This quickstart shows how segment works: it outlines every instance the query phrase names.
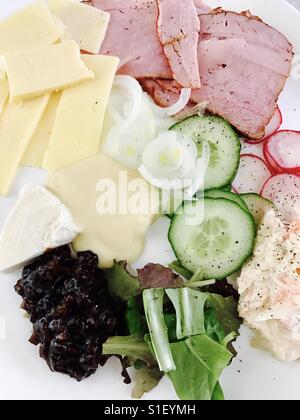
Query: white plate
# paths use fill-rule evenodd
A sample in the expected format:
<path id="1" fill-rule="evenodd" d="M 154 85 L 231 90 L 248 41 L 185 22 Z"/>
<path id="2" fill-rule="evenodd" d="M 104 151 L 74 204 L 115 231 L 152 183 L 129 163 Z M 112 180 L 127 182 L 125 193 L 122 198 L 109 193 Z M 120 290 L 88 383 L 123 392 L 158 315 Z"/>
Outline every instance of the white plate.
<path id="1" fill-rule="evenodd" d="M 99 368 L 97 374 L 82 383 L 77 383 L 66 376 L 51 373 L 43 360 L 38 357 L 38 349 L 27 342 L 31 334 L 31 326 L 19 308 L 20 300 L 13 288 L 19 273 L 0 276 L 0 335 L 5 323 L 6 331 L 6 339 L 0 339 L 0 399 L 130 399 L 131 386 L 123 385 L 118 361 L 110 361 L 105 368 Z M 230 367 L 226 369 L 221 381 L 227 399 L 300 399 L 300 363 L 288 364 L 277 362 L 269 354 L 252 349 L 249 344 L 249 332 L 243 328 L 242 335 L 237 344 L 238 356 Z M 252 13 L 259 15 L 268 23 L 285 33 L 294 44 L 296 52 L 300 53 L 300 39 L 299 34 L 300 14 L 283 0 L 209 0 L 208 3 L 215 7 L 221 4 L 224 8 L 239 11 L 250 9 Z M 152 227 L 145 253 L 138 264 L 141 266 L 149 261 L 167 263 L 174 258 L 166 241 L 167 221 L 163 220 Z M 284 127 L 292 129 L 300 129 L 300 70 L 298 81 L 290 79 L 279 101 L 284 117 Z M 43 183 L 46 175 L 41 171 L 24 169 L 20 172 L 10 197 L 0 199 L 0 228 L 17 196 L 19 188 L 25 183 Z M 144 398 L 148 399 L 175 399 L 176 395 L 166 377 L 157 388 Z M 0 15 L 4 16 L 20 6 L 30 3 L 30 0 L 0 0 Z"/>

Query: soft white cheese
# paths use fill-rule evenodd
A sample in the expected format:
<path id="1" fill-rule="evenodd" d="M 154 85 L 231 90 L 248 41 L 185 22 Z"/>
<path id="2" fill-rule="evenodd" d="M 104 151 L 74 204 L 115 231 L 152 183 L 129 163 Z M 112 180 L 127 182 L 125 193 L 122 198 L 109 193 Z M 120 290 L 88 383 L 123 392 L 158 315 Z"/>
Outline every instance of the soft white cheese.
<path id="1" fill-rule="evenodd" d="M 240 295 L 239 310 L 240 316 L 245 319 L 246 324 L 255 331 L 255 338 L 253 344 L 269 351 L 280 360 L 293 361 L 300 358 L 300 224 L 284 225 L 274 211 L 268 212 L 258 233 L 256 245 L 252 259 L 245 265 L 238 280 L 238 287 Z"/>
<path id="2" fill-rule="evenodd" d="M 75 225 L 70 212 L 59 199 L 45 188 L 41 186 L 35 186 L 25 185 L 20 193 L 19 199 L 9 215 L 0 236 L 0 271 L 8 271 L 18 267 L 41 255 L 47 250 L 71 243 L 79 233 L 79 229 Z"/>

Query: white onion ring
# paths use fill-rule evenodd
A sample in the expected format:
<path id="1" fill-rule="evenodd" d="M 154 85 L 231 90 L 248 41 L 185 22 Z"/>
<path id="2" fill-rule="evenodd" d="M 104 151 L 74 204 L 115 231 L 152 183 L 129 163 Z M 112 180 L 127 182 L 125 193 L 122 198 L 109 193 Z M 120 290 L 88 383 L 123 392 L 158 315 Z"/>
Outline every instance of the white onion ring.
<path id="1" fill-rule="evenodd" d="M 203 188 L 204 180 L 206 171 L 209 164 L 210 158 L 210 148 L 208 143 L 204 143 L 202 157 L 197 160 L 194 165 L 189 172 L 183 176 L 178 171 L 177 178 L 172 179 L 164 178 L 158 178 L 152 175 L 143 163 L 139 169 L 140 174 L 144 177 L 144 179 L 152 185 L 162 190 L 168 190 L 172 191 L 179 190 L 184 190 L 184 199 L 191 199 L 199 190 Z"/>
<path id="2" fill-rule="evenodd" d="M 208 105 L 209 103 L 207 100 L 196 105 L 191 108 L 187 109 L 185 109 L 181 112 L 176 115 L 175 118 L 178 122 L 187 118 L 190 117 L 197 115 L 200 116 L 204 116 Z"/>
<path id="3" fill-rule="evenodd" d="M 120 60 L 118 68 L 118 71 L 127 64 L 132 61 L 136 59 L 133 57 L 127 56 Z"/>
<path id="4" fill-rule="evenodd" d="M 177 178 L 182 179 L 191 172 L 191 169 L 196 165 L 198 151 L 195 143 L 191 138 L 187 137 L 182 134 L 172 130 L 171 131 L 161 132 L 156 138 L 149 142 L 144 150 L 143 157 L 143 164 L 147 171 L 152 174 L 153 177 L 172 180 Z M 175 166 L 171 166 L 163 167 L 158 164 L 159 155 L 156 154 L 156 150 L 160 154 L 164 149 L 170 145 L 181 148 L 182 154 L 181 159 L 177 161 Z"/>
<path id="5" fill-rule="evenodd" d="M 197 160 L 195 167 L 190 175 L 194 180 L 193 184 L 185 190 L 185 200 L 191 199 L 201 190 L 203 190 L 204 186 L 205 174 L 207 169 L 209 165 L 211 153 L 209 144 L 206 141 L 203 145 L 202 157 Z"/>
<path id="6" fill-rule="evenodd" d="M 183 88 L 181 91 L 180 97 L 176 103 L 169 107 L 164 108 L 157 105 L 152 101 L 153 112 L 158 116 L 161 117 L 172 117 L 184 109 L 188 103 L 190 99 L 191 95 L 191 89 L 189 88 Z"/>
<path id="7" fill-rule="evenodd" d="M 129 76 L 115 76 L 114 87 L 120 87 L 128 91 L 129 95 L 132 99 L 132 104 L 130 112 L 128 116 L 124 118 L 122 115 L 120 115 L 113 105 L 111 100 L 108 109 L 108 111 L 115 123 L 119 125 L 122 129 L 130 127 L 137 119 L 139 115 L 141 109 L 142 101 L 142 96 L 143 92 L 141 87 L 137 80 Z M 112 94 L 112 99 L 118 95 Z"/>

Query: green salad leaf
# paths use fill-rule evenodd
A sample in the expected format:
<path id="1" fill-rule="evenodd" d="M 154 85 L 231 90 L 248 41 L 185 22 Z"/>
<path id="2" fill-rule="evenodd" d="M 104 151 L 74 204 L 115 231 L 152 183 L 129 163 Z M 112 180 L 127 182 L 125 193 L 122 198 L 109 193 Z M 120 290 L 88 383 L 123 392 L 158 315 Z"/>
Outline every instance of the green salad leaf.
<path id="1" fill-rule="evenodd" d="M 217 342 L 221 344 L 225 338 L 226 334 L 223 329 L 222 326 L 218 320 L 217 315 L 215 309 L 211 308 L 212 309 L 206 309 L 205 314 L 205 327 L 207 335 L 212 339 Z"/>
<path id="2" fill-rule="evenodd" d="M 148 328 L 145 316 L 144 317 L 143 311 L 140 307 L 138 300 L 140 298 L 132 298 L 127 302 L 126 319 L 127 327 L 129 331 L 130 335 L 142 338 L 148 333 Z"/>
<path id="3" fill-rule="evenodd" d="M 238 316 L 237 308 L 238 304 L 236 300 L 231 296 L 225 298 L 219 295 L 208 293 L 207 303 L 209 307 L 214 309 L 216 317 L 220 326 L 223 330 L 226 336 L 233 332 L 237 333 L 241 325 L 241 320 Z"/>
<path id="4" fill-rule="evenodd" d="M 189 280 L 192 278 L 193 274 L 188 270 L 184 268 L 178 260 L 176 260 L 169 264 L 169 268 L 170 268 L 175 272 L 182 276 L 183 277 L 187 280 Z"/>
<path id="5" fill-rule="evenodd" d="M 176 311 L 177 326 L 176 331 L 178 340 L 188 337 L 205 333 L 204 308 L 207 298 L 206 294 L 187 288 L 181 288 L 179 289 L 166 289 L 167 294 L 174 306 Z"/>
<path id="6" fill-rule="evenodd" d="M 105 355 L 119 355 L 123 357 L 129 357 L 137 360 L 141 360 L 145 362 L 149 367 L 158 365 L 147 343 L 142 339 L 131 336 L 127 336 L 123 337 L 118 336 L 109 338 L 104 344 L 102 353 Z"/>
<path id="7" fill-rule="evenodd" d="M 225 400 L 224 392 L 223 391 L 221 386 L 219 382 L 218 382 L 215 388 L 211 399 L 215 401 L 221 401 Z"/>
<path id="8" fill-rule="evenodd" d="M 164 313 L 164 318 L 166 326 L 167 326 L 168 332 L 169 341 L 172 342 L 177 341 L 177 318 L 175 313 Z"/>
<path id="9" fill-rule="evenodd" d="M 143 394 L 149 392 L 157 386 L 161 379 L 164 375 L 164 373 L 160 371 L 157 367 L 149 368 L 146 364 L 142 364 L 136 368 L 135 375 L 135 384 L 134 388 L 132 392 L 132 398 L 138 399 L 142 398 Z"/>
<path id="10" fill-rule="evenodd" d="M 114 264 L 113 268 L 106 270 L 106 277 L 108 281 L 108 288 L 111 294 L 118 297 L 124 301 L 128 301 L 129 299 L 138 295 L 141 293 L 141 289 L 138 277 L 131 274 L 128 267 L 127 262 L 123 261 Z"/>
<path id="11" fill-rule="evenodd" d="M 111 293 L 127 301 L 126 322 L 129 334 L 127 337 L 112 337 L 103 345 L 103 354 L 122 356 L 122 367 L 134 366 L 136 383 L 132 396 L 138 398 L 155 387 L 166 372 L 173 384 L 179 398 L 190 400 L 224 400 L 224 395 L 219 380 L 222 371 L 230 362 L 236 353 L 231 343 L 236 337 L 242 321 L 238 318 L 236 296 L 234 290 L 227 286 L 227 282 L 213 284 L 202 281 L 200 272 L 193 276 L 176 262 L 170 265 L 172 269 L 188 280 L 185 282 L 168 268 L 155 264 L 150 264 L 138 271 L 137 276 L 132 276 L 126 263 L 122 262 L 115 265 L 107 274 Z"/>
<path id="12" fill-rule="evenodd" d="M 144 308 L 152 345 L 160 370 L 166 372 L 176 369 L 170 347 L 168 335 L 168 330 L 164 318 L 163 306 L 164 296 L 164 289 L 146 289 L 143 293 Z"/>
<path id="13" fill-rule="evenodd" d="M 232 354 L 225 348 L 211 339 L 206 335 L 199 335 L 187 339 L 183 341 L 171 344 L 171 349 L 174 360 L 177 369 L 169 372 L 168 375 L 171 380 L 179 398 L 185 400 L 208 400 L 220 398 L 223 394 L 218 383 L 220 375 L 232 359 Z"/>

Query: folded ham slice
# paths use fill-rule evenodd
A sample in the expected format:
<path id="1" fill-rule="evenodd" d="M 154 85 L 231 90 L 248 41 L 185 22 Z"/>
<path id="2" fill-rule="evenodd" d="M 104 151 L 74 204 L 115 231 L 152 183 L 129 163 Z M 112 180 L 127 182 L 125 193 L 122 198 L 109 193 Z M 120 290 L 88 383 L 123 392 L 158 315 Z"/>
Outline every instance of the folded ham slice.
<path id="1" fill-rule="evenodd" d="M 291 70 L 291 62 L 293 57 L 292 46 L 284 35 L 264 23 L 259 19 L 248 14 L 239 14 L 231 12 L 218 11 L 218 12 L 201 16 L 201 32 L 198 53 L 198 58 L 202 88 L 193 92 L 192 99 L 196 103 L 208 100 L 208 110 L 225 118 L 247 137 L 258 140 L 264 136 L 266 127 L 275 112 L 278 97 L 284 87 Z"/>
<path id="2" fill-rule="evenodd" d="M 122 62 L 127 62 L 119 71 L 120 74 L 126 74 L 136 78 L 154 77 L 167 78 L 174 78 L 171 69 L 158 35 L 156 23 L 158 18 L 158 9 L 156 0 L 93 0 L 93 6 L 108 12 L 112 15 L 107 33 L 101 49 L 101 54 L 118 56 Z"/>
<path id="3" fill-rule="evenodd" d="M 212 9 L 208 6 L 201 0 L 194 0 L 194 4 L 196 8 L 198 16 L 201 16 L 199 15 L 210 13 Z"/>
<path id="4" fill-rule="evenodd" d="M 198 63 L 198 56 L 197 52 L 199 39 L 200 27 L 200 22 L 196 8 L 193 0 L 185 0 L 184 2 L 176 0 L 158 0 L 159 15 L 158 18 L 158 34 L 161 42 L 164 48 L 164 52 L 168 60 L 173 73 L 173 77 L 181 86 L 196 89 L 201 87 Z"/>
<path id="5" fill-rule="evenodd" d="M 266 127 L 275 112 L 278 97 L 283 88 L 290 73 L 292 57 L 292 47 L 284 35 L 249 14 L 219 11 L 200 16 L 201 24 L 201 31 L 198 49 L 198 58 L 202 89 L 192 91 L 191 100 L 197 103 L 208 101 L 207 110 L 225 118 L 241 132 L 248 137 L 254 139 L 259 139 L 264 136 Z M 180 88 L 171 80 L 163 80 L 156 79 L 152 85 L 153 96 L 160 106 L 165 106 L 166 98 L 168 99 L 168 106 L 177 101 L 180 93 Z"/>
<path id="6" fill-rule="evenodd" d="M 174 80 L 145 78 L 146 79 L 140 79 L 139 81 L 144 91 L 148 93 L 160 107 L 168 107 L 176 103 L 179 99 L 180 94 L 181 86 L 177 84 Z"/>
<path id="7" fill-rule="evenodd" d="M 201 0 L 188 0 L 182 1 L 176 0 L 92 0 L 93 6 L 111 13 L 110 24 L 101 50 L 102 54 L 118 56 L 124 64 L 118 73 L 130 75 L 136 78 L 154 78 L 175 79 L 183 87 L 200 88 L 200 80 L 198 64 L 197 49 L 199 39 L 200 25 L 199 14 L 210 10 Z"/>

